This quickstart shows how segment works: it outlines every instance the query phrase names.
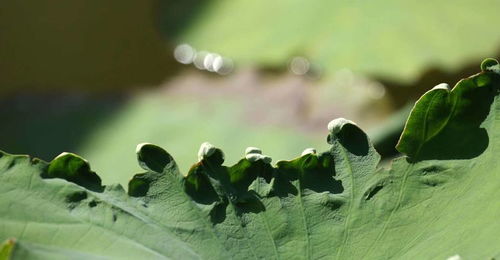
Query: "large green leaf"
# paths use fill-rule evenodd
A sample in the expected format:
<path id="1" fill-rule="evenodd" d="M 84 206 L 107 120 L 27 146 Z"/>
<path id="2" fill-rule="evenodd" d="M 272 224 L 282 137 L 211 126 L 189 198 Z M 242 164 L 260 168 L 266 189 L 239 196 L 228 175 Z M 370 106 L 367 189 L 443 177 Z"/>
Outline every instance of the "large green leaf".
<path id="1" fill-rule="evenodd" d="M 137 159 L 145 172 L 136 174 L 129 183 L 128 193 L 119 185 L 102 186 L 100 179 L 90 168 L 87 161 L 77 155 L 65 153 L 48 163 L 30 157 L 0 153 L 0 240 L 9 239 L 0 251 L 2 258 L 111 258 L 238 259 L 255 258 L 278 259 L 388 259 L 443 259 L 454 256 L 466 259 L 485 259 L 500 255 L 499 221 L 500 169 L 498 161 L 500 113 L 500 67 L 495 60 L 486 60 L 482 66 L 483 72 L 461 81 L 450 92 L 442 85 L 426 93 L 415 105 L 397 148 L 408 155 L 394 160 L 390 169 L 378 168 L 380 158 L 363 131 L 350 121 L 338 118 L 329 124 L 328 143 L 332 145 L 329 151 L 317 154 L 313 149 L 308 149 L 297 159 L 270 164 L 271 158 L 262 154 L 259 148 L 248 147 L 242 160 L 230 167 L 222 166 L 224 153 L 206 142 L 200 147 L 199 160 L 185 176 L 180 173 L 172 157 L 160 147 L 150 144 L 140 144 L 137 148 Z"/>

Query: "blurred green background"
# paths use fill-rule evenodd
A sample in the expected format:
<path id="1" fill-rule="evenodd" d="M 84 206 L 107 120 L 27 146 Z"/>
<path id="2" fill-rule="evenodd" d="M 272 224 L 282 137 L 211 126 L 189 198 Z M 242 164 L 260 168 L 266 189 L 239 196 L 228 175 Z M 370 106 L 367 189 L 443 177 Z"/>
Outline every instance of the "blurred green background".
<path id="1" fill-rule="evenodd" d="M 124 184 L 138 170 L 134 152 L 136 143 L 149 142 L 162 146 L 172 154 L 185 174 L 197 158 L 197 149 L 202 142 L 208 141 L 225 150 L 227 163 L 236 163 L 247 146 L 257 146 L 276 160 L 296 158 L 307 147 L 326 150 L 326 124 L 337 116 L 352 119 L 368 132 L 380 153 L 386 157 L 395 156 L 394 145 L 413 101 L 436 84 L 446 82 L 452 85 L 461 78 L 477 72 L 479 63 L 486 57 L 498 57 L 500 52 L 499 0 L 390 1 L 258 0 L 116 1 L 79 0 L 71 1 L 24 0 L 0 2 L 0 149 L 12 153 L 30 154 L 48 161 L 63 151 L 75 152 L 87 158 L 106 184 L 117 182 Z"/>

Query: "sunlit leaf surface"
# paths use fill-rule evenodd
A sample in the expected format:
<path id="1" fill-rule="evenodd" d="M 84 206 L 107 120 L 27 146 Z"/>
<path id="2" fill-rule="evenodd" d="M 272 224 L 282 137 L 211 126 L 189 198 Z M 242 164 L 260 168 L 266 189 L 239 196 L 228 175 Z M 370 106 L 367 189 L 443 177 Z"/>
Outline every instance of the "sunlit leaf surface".
<path id="1" fill-rule="evenodd" d="M 483 72 L 461 81 L 450 91 L 442 86 L 429 91 L 415 105 L 397 148 L 408 156 L 395 159 L 389 169 L 378 168 L 380 158 L 363 131 L 350 120 L 336 119 L 329 124 L 328 151 L 320 153 L 308 148 L 299 158 L 270 164 L 270 158 L 254 147 L 247 148 L 244 159 L 232 166 L 223 166 L 224 155 L 221 150 L 207 143 L 203 144 L 198 155 L 199 160 L 185 175 L 180 173 L 173 158 L 160 147 L 150 144 L 142 144 L 137 147 L 137 159 L 143 171 L 132 178 L 126 192 L 121 185 L 103 186 L 84 158 L 66 152 L 49 163 L 31 157 L 0 153 L 0 240 L 7 240 L 0 252 L 0 257 L 7 259 L 39 258 L 44 259 L 66 258 L 77 259 L 99 258 L 184 259 L 320 259 L 445 259 L 452 256 L 468 259 L 488 259 L 499 255 L 500 207 L 497 202 L 500 195 L 499 141 L 500 77 L 498 63 L 489 59 L 482 66 Z"/>

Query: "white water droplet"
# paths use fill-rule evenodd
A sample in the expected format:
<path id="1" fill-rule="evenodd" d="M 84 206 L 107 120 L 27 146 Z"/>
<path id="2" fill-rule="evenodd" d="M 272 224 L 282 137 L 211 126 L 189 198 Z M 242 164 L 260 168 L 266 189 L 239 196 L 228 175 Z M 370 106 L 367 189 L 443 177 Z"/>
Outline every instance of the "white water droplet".
<path id="1" fill-rule="evenodd" d="M 376 99 L 380 99 L 384 97 L 386 93 L 386 89 L 385 88 L 382 84 L 378 83 L 374 83 L 370 85 L 369 86 L 368 92 L 371 98 Z"/>
<path id="2" fill-rule="evenodd" d="M 151 145 L 151 143 L 141 143 L 137 145 L 136 148 L 136 153 L 139 153 L 143 146 L 147 145 Z"/>
<path id="3" fill-rule="evenodd" d="M 432 88 L 432 90 L 439 89 L 449 90 L 451 89 L 449 85 L 450 84 L 445 83 L 441 83 Z"/>
<path id="4" fill-rule="evenodd" d="M 251 154 L 253 153 L 258 154 L 262 154 L 262 150 L 260 148 L 254 147 L 247 147 L 245 150 L 245 155 Z"/>
<path id="5" fill-rule="evenodd" d="M 193 58 L 193 62 L 195 66 L 195 67 L 201 70 L 206 70 L 204 63 L 205 58 L 209 53 L 206 51 L 200 51 L 196 53 L 194 59 Z"/>
<path id="6" fill-rule="evenodd" d="M 223 62 L 223 58 L 222 56 L 218 56 L 216 57 L 215 57 L 212 63 L 213 70 L 216 72 L 218 72 L 223 66 L 224 60 Z"/>
<path id="7" fill-rule="evenodd" d="M 262 155 L 261 154 L 253 153 L 249 153 L 251 154 L 246 154 L 245 157 L 248 161 L 252 162 L 256 162 L 257 160 L 261 159 Z"/>
<path id="8" fill-rule="evenodd" d="M 460 255 L 456 254 L 456 255 L 451 256 L 446 259 L 448 260 L 462 260 L 462 257 Z"/>
<path id="9" fill-rule="evenodd" d="M 76 154 L 68 152 L 62 152 L 62 153 L 56 156 L 53 160 L 69 155 L 70 155 L 77 158 L 81 159 L 83 161 L 88 164 L 89 162 L 87 160 L 80 156 Z"/>
<path id="10" fill-rule="evenodd" d="M 492 71 L 496 73 L 499 73 L 500 75 L 500 64 L 495 64 L 497 65 L 490 66 L 486 68 L 487 70 Z"/>
<path id="11" fill-rule="evenodd" d="M 221 56 L 219 56 L 215 58 L 212 65 L 214 71 L 221 75 L 226 75 L 232 72 L 234 66 L 232 60 Z"/>
<path id="12" fill-rule="evenodd" d="M 72 153 L 67 152 L 62 152 L 62 153 L 58 155 L 53 159 L 55 159 L 65 156 Z"/>
<path id="13" fill-rule="evenodd" d="M 301 155 L 302 156 L 309 154 L 316 154 L 316 149 L 314 148 L 308 148 L 304 150 Z"/>
<path id="14" fill-rule="evenodd" d="M 497 59 L 488 58 L 481 63 L 481 69 L 484 71 L 490 71 L 495 73 L 500 74 L 500 64 Z"/>
<path id="15" fill-rule="evenodd" d="M 179 44 L 174 50 L 174 58 L 179 62 L 183 64 L 188 64 L 192 63 L 194 59 L 196 54 L 196 50 L 189 45 L 187 44 Z"/>
<path id="16" fill-rule="evenodd" d="M 310 63 L 307 59 L 303 57 L 297 56 L 298 57 L 294 57 L 290 62 L 290 65 L 289 65 L 291 72 L 297 75 L 305 75 L 310 69 Z"/>
<path id="17" fill-rule="evenodd" d="M 250 154 L 246 154 L 245 158 L 249 161 L 251 162 L 255 162 L 259 160 L 262 160 L 263 162 L 268 164 L 271 163 L 272 159 L 271 157 L 257 153 L 248 153 Z"/>
<path id="18" fill-rule="evenodd" d="M 271 163 L 272 159 L 271 157 L 267 156 L 263 156 L 263 157 L 262 159 L 264 163 L 269 164 Z"/>
<path id="19" fill-rule="evenodd" d="M 212 72 L 216 71 L 215 70 L 213 65 L 215 59 L 219 57 L 220 57 L 220 55 L 213 53 L 208 53 L 205 57 L 203 63 L 204 68 L 209 71 Z"/>
<path id="20" fill-rule="evenodd" d="M 216 149 L 214 146 L 207 142 L 203 142 L 205 143 L 202 143 L 198 152 L 198 160 L 201 161 L 207 157 L 211 156 L 216 150 Z"/>
<path id="21" fill-rule="evenodd" d="M 353 121 L 345 119 L 346 118 L 338 118 L 329 122 L 327 127 L 329 131 L 333 134 L 337 134 L 342 128 L 345 124 L 351 124 L 356 125 Z"/>

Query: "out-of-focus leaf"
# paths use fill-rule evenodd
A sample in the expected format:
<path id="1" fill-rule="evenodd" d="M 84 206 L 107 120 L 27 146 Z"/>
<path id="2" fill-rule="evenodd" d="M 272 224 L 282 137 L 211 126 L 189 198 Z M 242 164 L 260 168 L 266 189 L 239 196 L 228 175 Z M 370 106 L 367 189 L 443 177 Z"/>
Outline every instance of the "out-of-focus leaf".
<path id="1" fill-rule="evenodd" d="M 393 0 L 387 1 L 343 1 L 313 0 L 305 2 L 299 0 L 273 1 L 257 0 L 253 1 L 237 0 L 212 1 L 211 6 L 199 14 L 188 29 L 179 36 L 178 42 L 187 42 L 197 49 L 219 53 L 233 59 L 240 65 L 257 64 L 265 66 L 284 67 L 293 56 L 305 56 L 314 64 L 323 67 L 323 72 L 329 76 L 343 68 L 348 68 L 358 73 L 369 74 L 405 82 L 412 82 L 425 70 L 432 66 L 436 66 L 453 70 L 470 63 L 470 57 L 482 57 L 496 55 L 500 42 L 500 32 L 490 29 L 492 24 L 498 24 L 500 19 L 496 12 L 500 7 L 499 1 L 481 0 L 476 1 L 458 0 L 434 1 L 426 0 L 410 2 Z"/>

